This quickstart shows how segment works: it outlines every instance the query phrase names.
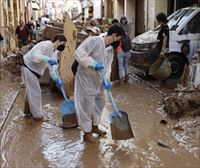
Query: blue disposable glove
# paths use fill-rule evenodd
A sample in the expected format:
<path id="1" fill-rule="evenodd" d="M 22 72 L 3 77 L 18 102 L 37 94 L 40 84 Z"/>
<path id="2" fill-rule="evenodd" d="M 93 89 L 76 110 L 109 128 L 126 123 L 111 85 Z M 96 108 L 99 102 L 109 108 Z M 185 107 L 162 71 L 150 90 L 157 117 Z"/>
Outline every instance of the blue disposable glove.
<path id="1" fill-rule="evenodd" d="M 57 84 L 61 87 L 64 88 L 64 85 L 62 81 L 57 78 L 54 80 L 56 84 Z"/>
<path id="2" fill-rule="evenodd" d="M 100 70 L 104 69 L 104 67 L 102 63 L 96 63 L 94 68 L 95 68 L 96 71 L 100 71 Z"/>
<path id="3" fill-rule="evenodd" d="M 48 59 L 48 63 L 52 66 L 52 65 L 56 65 L 58 63 L 54 60 L 50 59 L 49 61 Z"/>
<path id="4" fill-rule="evenodd" d="M 110 82 L 107 78 L 107 80 L 105 80 L 103 84 L 105 89 L 109 91 L 111 91 L 112 87 Z"/>

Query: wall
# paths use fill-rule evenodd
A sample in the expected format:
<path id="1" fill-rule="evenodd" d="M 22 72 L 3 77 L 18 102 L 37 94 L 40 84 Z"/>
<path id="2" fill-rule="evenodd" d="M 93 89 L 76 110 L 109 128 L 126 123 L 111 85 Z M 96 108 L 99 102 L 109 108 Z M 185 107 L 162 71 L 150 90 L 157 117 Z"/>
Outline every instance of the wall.
<path id="1" fill-rule="evenodd" d="M 135 15 L 136 7 L 136 0 L 125 0 L 124 9 L 124 15 L 127 17 L 128 21 L 128 22 L 131 26 L 132 30 L 130 35 L 131 39 L 135 36 L 135 27 L 136 13 Z"/>
<path id="2" fill-rule="evenodd" d="M 0 26 L 4 26 L 3 13 L 3 8 L 4 4 L 3 6 L 3 0 L 0 0 Z"/>
<path id="3" fill-rule="evenodd" d="M 101 2 L 104 4 L 104 12 L 103 10 L 104 14 L 104 17 L 107 18 L 112 18 L 113 16 L 113 1 L 111 0 L 105 0 Z"/>
<path id="4" fill-rule="evenodd" d="M 114 12 L 114 18 L 120 19 L 121 16 L 124 15 L 124 0 L 114 0 L 114 6 L 113 4 L 114 8 L 113 10 Z"/>
<path id="5" fill-rule="evenodd" d="M 153 28 L 154 28 L 155 14 L 155 0 L 147 0 L 146 4 L 147 2 L 147 17 L 148 22 L 147 25 L 148 23 L 147 27 L 148 31 L 149 30 Z"/>
<path id="6" fill-rule="evenodd" d="M 93 1 L 93 10 L 94 10 L 93 14 L 93 18 L 101 18 L 101 0 L 91 0 L 92 3 Z M 87 0 L 83 0 L 82 5 L 82 7 L 85 7 L 89 5 L 88 1 Z M 85 19 L 88 18 L 88 8 L 89 7 L 85 8 Z"/>
<path id="7" fill-rule="evenodd" d="M 147 6 L 146 4 L 147 8 L 147 30 L 148 30 L 152 29 L 156 27 L 156 15 L 160 12 L 164 12 L 167 16 L 167 4 L 168 6 L 167 0 L 146 0 Z"/>
<path id="8" fill-rule="evenodd" d="M 167 0 L 156 0 L 155 5 L 155 15 L 156 13 L 155 17 L 158 13 L 162 12 L 166 14 L 167 16 L 167 7 L 168 3 Z"/>
<path id="9" fill-rule="evenodd" d="M 135 32 L 137 36 L 138 35 L 144 32 L 145 32 L 145 22 L 146 24 L 145 19 L 146 10 L 145 5 L 145 0 L 141 0 L 139 1 L 137 0 L 136 3 L 136 22 L 135 26 L 136 30 Z"/>
<path id="10" fill-rule="evenodd" d="M 125 15 L 127 18 L 130 25 L 131 25 L 132 31 L 130 37 L 131 35 L 131 38 L 135 36 L 135 20 L 136 20 L 135 18 L 136 0 L 113 0 L 113 15 L 114 15 L 113 17 L 118 19 L 119 21 L 121 17 L 121 16 Z"/>

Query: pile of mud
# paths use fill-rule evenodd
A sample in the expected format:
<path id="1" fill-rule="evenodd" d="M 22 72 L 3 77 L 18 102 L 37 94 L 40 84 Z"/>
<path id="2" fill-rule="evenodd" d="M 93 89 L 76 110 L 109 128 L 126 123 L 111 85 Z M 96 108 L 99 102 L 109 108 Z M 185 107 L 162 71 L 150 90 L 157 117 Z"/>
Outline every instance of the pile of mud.
<path id="1" fill-rule="evenodd" d="M 186 88 L 182 88 L 184 87 L 178 88 L 177 87 L 176 92 L 168 96 L 163 99 L 163 109 L 170 118 L 174 119 L 178 119 L 182 117 L 193 116 L 191 117 L 200 116 L 200 85 L 196 86 L 198 87 Z"/>
<path id="2" fill-rule="evenodd" d="M 4 85 L 9 84 L 5 82 L 22 82 L 21 76 L 16 74 L 13 74 L 8 70 L 1 67 L 0 70 L 0 80 L 1 84 L 6 84 Z"/>
<path id="3" fill-rule="evenodd" d="M 16 76 L 20 76 L 21 74 L 21 67 L 23 64 L 23 56 L 32 48 L 34 44 L 30 44 L 32 45 L 28 45 L 24 47 L 20 50 L 16 50 L 12 52 L 9 52 L 6 57 L 0 59 L 0 70 L 1 76 L 0 78 L 2 79 L 7 78 L 11 78 L 9 77 L 13 75 Z"/>
<path id="4" fill-rule="evenodd" d="M 1 65 L 1 69 L 3 69 L 9 71 L 10 73 L 20 75 L 21 71 L 22 60 L 22 56 L 20 54 L 13 52 L 14 53 L 10 53 L 0 64 Z"/>
<path id="5" fill-rule="evenodd" d="M 22 59 L 23 57 L 17 52 L 12 52 L 8 54 L 6 58 L 1 59 L 0 66 L 0 79 L 2 83 L 5 82 L 9 81 L 20 82 L 21 80 L 21 65 L 23 64 Z"/>

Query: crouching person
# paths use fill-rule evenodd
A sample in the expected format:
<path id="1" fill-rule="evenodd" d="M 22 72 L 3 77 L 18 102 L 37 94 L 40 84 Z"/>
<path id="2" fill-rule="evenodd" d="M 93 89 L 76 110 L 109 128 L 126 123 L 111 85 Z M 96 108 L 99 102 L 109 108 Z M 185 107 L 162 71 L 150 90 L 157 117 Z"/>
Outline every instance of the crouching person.
<path id="1" fill-rule="evenodd" d="M 63 87 L 63 83 L 57 77 L 56 72 L 52 69 L 55 69 L 51 67 L 57 64 L 57 60 L 53 59 L 53 55 L 56 50 L 63 51 L 65 47 L 66 39 L 64 35 L 56 35 L 53 39 L 52 41 L 43 41 L 35 45 L 29 52 L 24 55 L 24 64 L 22 67 L 22 78 L 26 89 L 25 100 L 25 109 L 24 113 L 27 114 L 32 115 L 33 119 L 36 120 L 42 121 L 43 116 L 42 109 L 41 94 L 41 90 L 39 80 L 40 76 L 44 74 L 44 72 L 47 67 L 51 69 L 51 73 L 50 75 L 53 80 L 60 86 Z"/>
<path id="2" fill-rule="evenodd" d="M 106 48 L 110 45 L 116 48 L 119 44 L 119 40 L 121 39 L 124 34 L 123 29 L 117 25 L 113 25 L 108 31 L 106 37 L 95 36 L 89 37 L 79 46 L 75 52 L 75 58 L 79 64 L 75 78 L 75 89 L 74 93 L 75 101 L 75 106 L 77 114 L 78 123 L 80 127 L 84 132 L 84 140 L 88 141 L 92 143 L 98 142 L 99 139 L 93 136 L 93 133 L 97 133 L 101 137 L 107 133 L 97 128 L 101 121 L 102 112 L 105 105 L 104 88 L 108 90 L 112 89 L 109 80 L 106 85 L 103 85 L 103 80 L 102 76 L 105 71 L 107 78 L 108 78 L 111 67 L 113 57 L 106 53 Z M 101 73 L 102 75 L 98 74 Z"/>

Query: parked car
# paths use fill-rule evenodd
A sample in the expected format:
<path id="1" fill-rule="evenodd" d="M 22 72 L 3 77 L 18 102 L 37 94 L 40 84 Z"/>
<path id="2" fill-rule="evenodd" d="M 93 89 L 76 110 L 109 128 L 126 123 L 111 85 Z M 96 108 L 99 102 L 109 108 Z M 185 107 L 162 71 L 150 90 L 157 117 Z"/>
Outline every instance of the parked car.
<path id="1" fill-rule="evenodd" d="M 200 7 L 189 7 L 178 10 L 168 17 L 169 23 L 168 21 L 169 30 L 170 28 L 169 49 L 167 55 L 171 64 L 172 73 L 169 78 L 179 78 L 182 74 L 184 69 L 184 65 L 192 60 L 192 56 L 196 53 L 198 48 L 200 48 Z M 155 49 L 157 40 L 157 36 L 159 27 L 144 33 L 136 37 L 132 40 L 131 59 L 130 64 L 137 68 L 148 72 L 156 57 L 155 53 Z"/>

